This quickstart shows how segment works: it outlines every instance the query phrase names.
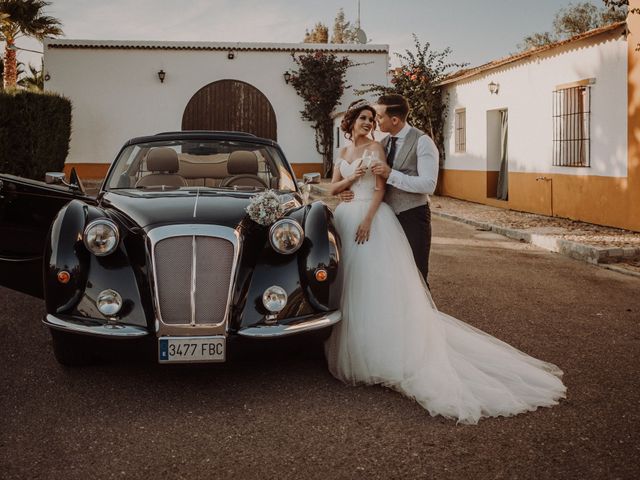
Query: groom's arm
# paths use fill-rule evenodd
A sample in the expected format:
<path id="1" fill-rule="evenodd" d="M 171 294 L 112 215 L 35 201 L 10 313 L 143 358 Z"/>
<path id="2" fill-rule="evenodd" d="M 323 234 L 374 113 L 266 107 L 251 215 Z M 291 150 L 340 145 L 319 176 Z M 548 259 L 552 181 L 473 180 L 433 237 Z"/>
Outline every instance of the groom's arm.
<path id="1" fill-rule="evenodd" d="M 391 170 L 387 180 L 387 184 L 407 192 L 433 194 L 435 190 L 438 176 L 439 164 L 439 152 L 433 140 L 426 134 L 418 138 L 417 153 L 417 176 L 408 175 L 396 170 Z"/>

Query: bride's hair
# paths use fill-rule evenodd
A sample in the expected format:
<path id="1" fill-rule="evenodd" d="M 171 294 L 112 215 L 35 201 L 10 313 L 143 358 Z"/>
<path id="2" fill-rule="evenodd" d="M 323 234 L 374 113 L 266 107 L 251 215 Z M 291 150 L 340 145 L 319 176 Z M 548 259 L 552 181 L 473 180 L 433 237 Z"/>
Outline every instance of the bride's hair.
<path id="1" fill-rule="evenodd" d="M 363 110 L 368 110 L 373 114 L 375 123 L 376 110 L 366 101 L 361 99 L 351 103 L 347 109 L 341 122 L 340 127 L 343 132 L 346 139 L 351 140 L 353 128 L 356 120 Z M 371 133 L 373 139 L 373 130 L 372 128 Z"/>

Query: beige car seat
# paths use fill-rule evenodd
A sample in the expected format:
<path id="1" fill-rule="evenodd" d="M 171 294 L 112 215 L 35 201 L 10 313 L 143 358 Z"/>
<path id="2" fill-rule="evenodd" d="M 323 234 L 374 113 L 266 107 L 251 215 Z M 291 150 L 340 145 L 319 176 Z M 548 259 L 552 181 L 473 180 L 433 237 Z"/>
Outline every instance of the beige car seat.
<path id="1" fill-rule="evenodd" d="M 230 154 L 227 165 L 227 169 L 230 175 L 221 182 L 220 186 L 225 187 L 237 185 L 240 186 L 252 186 L 268 188 L 267 184 L 262 178 L 257 175 L 258 171 L 258 160 L 255 152 L 241 150 L 237 150 Z"/>
<path id="2" fill-rule="evenodd" d="M 147 153 L 146 160 L 146 166 L 148 171 L 153 172 L 138 180 L 135 187 L 160 186 L 166 186 L 177 187 L 188 186 L 186 180 L 181 176 L 176 173 L 179 169 L 179 161 L 176 151 L 167 147 L 159 147 L 151 150 Z"/>

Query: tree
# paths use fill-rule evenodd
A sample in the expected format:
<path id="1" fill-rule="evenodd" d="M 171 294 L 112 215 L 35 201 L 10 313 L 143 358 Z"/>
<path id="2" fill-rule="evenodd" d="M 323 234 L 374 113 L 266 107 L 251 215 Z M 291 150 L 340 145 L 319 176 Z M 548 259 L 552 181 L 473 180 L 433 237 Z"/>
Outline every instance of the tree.
<path id="1" fill-rule="evenodd" d="M 628 7 L 629 5 L 629 0 L 603 0 L 604 4 L 608 7 L 613 10 L 620 8 Z"/>
<path id="2" fill-rule="evenodd" d="M 352 26 L 345 18 L 344 10 L 340 8 L 337 14 L 334 22 L 333 33 L 331 37 L 331 43 L 342 44 L 357 43 L 357 28 Z"/>
<path id="3" fill-rule="evenodd" d="M 544 32 L 542 33 L 535 33 L 525 37 L 521 43 L 517 47 L 519 51 L 526 51 L 531 49 L 540 47 L 554 42 L 555 40 L 553 36 L 550 32 Z"/>
<path id="4" fill-rule="evenodd" d="M 518 46 L 519 50 L 524 51 L 566 39 L 593 29 L 626 20 L 627 9 L 622 2 L 629 0 L 604 0 L 605 6 L 599 7 L 587 1 L 574 4 L 572 3 L 556 12 L 552 25 L 553 32 L 535 33 L 524 38 Z M 606 8 L 615 4 L 615 8 Z"/>
<path id="5" fill-rule="evenodd" d="M 43 60 L 41 60 L 41 67 L 39 71 L 35 66 L 33 66 L 30 62 L 28 66 L 29 73 L 18 80 L 17 84 L 22 87 L 28 90 L 37 91 L 42 91 L 44 88 L 44 69 Z"/>
<path id="6" fill-rule="evenodd" d="M 406 49 L 405 54 L 396 54 L 402 64 L 392 72 L 391 87 L 376 85 L 366 85 L 367 89 L 356 92 L 362 94 L 371 92 L 379 94 L 395 93 L 403 95 L 408 101 L 411 108 L 410 114 L 408 119 L 409 123 L 429 134 L 438 147 L 442 160 L 444 156 L 444 126 L 446 115 L 447 99 L 442 96 L 442 87 L 438 84 L 455 69 L 463 68 L 468 64 L 447 63 L 447 58 L 452 52 L 449 47 L 440 52 L 431 50 L 428 42 L 422 45 L 417 36 L 413 33 L 415 53 Z"/>
<path id="7" fill-rule="evenodd" d="M 40 0 L 0 0 L 0 33 L 5 42 L 4 63 L 4 88 L 14 88 L 18 80 L 16 51 L 13 49 L 16 39 L 22 36 L 33 37 L 41 41 L 47 36 L 58 36 L 63 34 L 60 21 L 56 18 L 45 15 L 42 10 L 51 3 Z"/>
<path id="8" fill-rule="evenodd" d="M 311 32 L 307 31 L 305 34 L 304 43 L 328 43 L 329 36 L 328 35 L 328 27 L 320 22 L 317 22 L 314 28 Z"/>
<path id="9" fill-rule="evenodd" d="M 339 103 L 345 89 L 351 87 L 346 85 L 346 70 L 355 64 L 347 57 L 338 58 L 335 54 L 318 51 L 313 53 L 296 56 L 292 53 L 293 61 L 299 68 L 293 71 L 289 82 L 303 100 L 305 108 L 300 112 L 303 119 L 312 122 L 312 127 L 315 131 L 315 142 L 317 152 L 323 156 L 324 176 L 331 176 L 333 164 L 333 121 L 331 114 Z"/>
<path id="10" fill-rule="evenodd" d="M 564 38 L 568 38 L 601 26 L 600 21 L 600 9 L 594 4 L 586 2 L 575 4 L 571 4 L 557 12 L 553 21 L 553 29 L 557 37 Z"/>
<path id="11" fill-rule="evenodd" d="M 343 44 L 352 43 L 358 43 L 357 36 L 358 28 L 345 19 L 344 9 L 340 8 L 337 13 L 334 21 L 333 32 L 330 39 L 331 43 Z M 311 32 L 307 30 L 303 41 L 306 43 L 329 43 L 329 28 L 319 21 Z"/>

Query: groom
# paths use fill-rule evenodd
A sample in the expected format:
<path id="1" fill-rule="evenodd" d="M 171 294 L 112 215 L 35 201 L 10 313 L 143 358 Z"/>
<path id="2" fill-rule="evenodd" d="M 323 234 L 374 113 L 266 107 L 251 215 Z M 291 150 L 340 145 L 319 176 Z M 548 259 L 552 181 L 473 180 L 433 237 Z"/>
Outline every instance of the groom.
<path id="1" fill-rule="evenodd" d="M 439 155 L 437 147 L 431 138 L 423 132 L 411 126 L 407 122 L 409 107 L 407 100 L 399 94 L 388 94 L 380 97 L 374 107 L 377 113 L 376 118 L 378 127 L 382 132 L 389 133 L 381 142 L 387 154 L 386 162 L 378 162 L 372 165 L 372 172 L 385 178 L 387 185 L 384 200 L 394 210 L 410 244 L 417 267 L 427 283 L 429 256 L 431 244 L 431 214 L 428 195 L 434 192 L 437 181 L 439 165 Z M 353 194 L 342 192 L 341 199 L 348 201 L 353 198 Z"/>

